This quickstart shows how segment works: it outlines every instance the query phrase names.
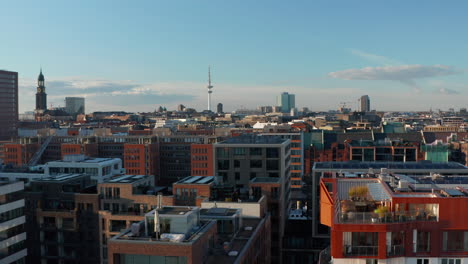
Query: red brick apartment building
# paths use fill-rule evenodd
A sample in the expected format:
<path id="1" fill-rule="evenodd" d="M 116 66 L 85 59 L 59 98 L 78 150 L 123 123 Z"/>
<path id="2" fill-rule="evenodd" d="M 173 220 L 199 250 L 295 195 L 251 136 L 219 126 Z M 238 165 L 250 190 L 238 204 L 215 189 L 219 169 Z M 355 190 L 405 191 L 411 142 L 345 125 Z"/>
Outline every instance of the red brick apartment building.
<path id="1" fill-rule="evenodd" d="M 381 174 L 374 177 L 356 178 L 322 178 L 320 184 L 320 221 L 331 228 L 331 242 L 330 251 L 332 264 L 346 263 L 365 264 L 371 263 L 414 264 L 459 264 L 468 262 L 468 224 L 464 208 L 468 208 L 468 175 L 457 175 L 445 176 L 438 174 L 412 176 Z"/>
<path id="2" fill-rule="evenodd" d="M 191 160 L 191 176 L 214 176 L 214 165 L 213 148 L 213 144 L 193 144 L 190 146 Z"/>

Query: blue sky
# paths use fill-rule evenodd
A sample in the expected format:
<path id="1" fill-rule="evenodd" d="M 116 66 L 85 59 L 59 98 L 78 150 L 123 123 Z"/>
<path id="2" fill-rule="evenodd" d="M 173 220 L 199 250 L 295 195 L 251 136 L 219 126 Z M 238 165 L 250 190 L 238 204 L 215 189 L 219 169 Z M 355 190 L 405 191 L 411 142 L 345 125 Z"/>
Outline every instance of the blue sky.
<path id="1" fill-rule="evenodd" d="M 213 1 L 202 0 L 179 1 L 10 1 L 2 4 L 0 54 L 0 68 L 19 72 L 21 80 L 20 112 L 34 109 L 35 79 L 42 64 L 45 76 L 49 101 L 55 105 L 63 105 L 64 96 L 86 96 L 87 111 L 106 110 L 150 111 L 161 105 L 174 110 L 179 102 L 199 110 L 206 109 L 207 65 L 212 65 L 214 88 L 212 104 L 222 102 L 227 110 L 274 104 L 276 95 L 283 91 L 296 94 L 297 107 L 306 106 L 313 110 L 336 109 L 340 102 L 349 102 L 354 107 L 359 96 L 367 93 L 370 97 L 373 110 L 413 110 L 442 109 L 466 107 L 468 86 L 467 70 L 468 52 L 467 18 L 468 2 L 464 1 L 304 1 Z"/>

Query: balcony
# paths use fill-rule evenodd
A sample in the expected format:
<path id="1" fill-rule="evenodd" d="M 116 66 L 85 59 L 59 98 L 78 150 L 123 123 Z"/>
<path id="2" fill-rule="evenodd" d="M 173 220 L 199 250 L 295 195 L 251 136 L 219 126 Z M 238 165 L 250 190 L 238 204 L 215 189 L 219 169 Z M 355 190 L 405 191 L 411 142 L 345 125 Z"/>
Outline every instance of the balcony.
<path id="1" fill-rule="evenodd" d="M 377 256 L 378 254 L 378 246 L 359 246 L 345 245 L 344 248 L 344 255 L 347 256 Z"/>
<path id="2" fill-rule="evenodd" d="M 342 224 L 379 224 L 400 223 L 413 222 L 417 221 L 436 222 L 438 221 L 436 216 L 431 214 L 423 213 L 419 211 L 409 211 L 389 212 L 385 213 L 363 212 L 358 212 L 353 211 L 349 212 L 337 212 L 337 223 Z"/>
<path id="3" fill-rule="evenodd" d="M 396 256 L 401 256 L 405 254 L 405 250 L 404 245 L 390 245 L 392 246 L 387 246 L 387 256 L 391 257 Z"/>

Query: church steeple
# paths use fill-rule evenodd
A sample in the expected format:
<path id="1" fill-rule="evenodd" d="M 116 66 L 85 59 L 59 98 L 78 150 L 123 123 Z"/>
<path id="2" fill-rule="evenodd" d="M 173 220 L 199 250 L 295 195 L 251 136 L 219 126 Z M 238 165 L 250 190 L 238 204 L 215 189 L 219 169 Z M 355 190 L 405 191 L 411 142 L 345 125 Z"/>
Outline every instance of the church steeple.
<path id="1" fill-rule="evenodd" d="M 40 73 L 38 77 L 38 87 L 45 87 L 45 80 L 44 76 L 42 72 L 42 67 L 40 70 Z"/>
<path id="2" fill-rule="evenodd" d="M 47 110 L 47 95 L 45 92 L 45 80 L 44 76 L 42 72 L 42 67 L 40 70 L 40 73 L 38 77 L 38 83 L 36 97 L 36 110 L 40 110 L 43 111 Z"/>

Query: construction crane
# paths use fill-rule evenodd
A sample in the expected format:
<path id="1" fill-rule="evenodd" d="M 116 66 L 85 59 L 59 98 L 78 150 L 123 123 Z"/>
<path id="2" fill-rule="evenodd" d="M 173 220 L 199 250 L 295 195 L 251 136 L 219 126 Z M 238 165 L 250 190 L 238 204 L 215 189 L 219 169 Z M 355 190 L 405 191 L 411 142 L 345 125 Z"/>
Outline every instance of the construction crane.
<path id="1" fill-rule="evenodd" d="M 340 104 L 339 111 L 343 113 L 350 112 L 352 111 L 352 109 L 347 107 L 347 104 L 351 104 L 354 102 L 340 102 Z"/>

